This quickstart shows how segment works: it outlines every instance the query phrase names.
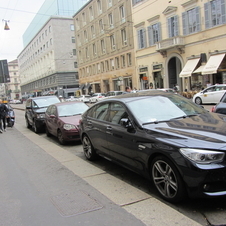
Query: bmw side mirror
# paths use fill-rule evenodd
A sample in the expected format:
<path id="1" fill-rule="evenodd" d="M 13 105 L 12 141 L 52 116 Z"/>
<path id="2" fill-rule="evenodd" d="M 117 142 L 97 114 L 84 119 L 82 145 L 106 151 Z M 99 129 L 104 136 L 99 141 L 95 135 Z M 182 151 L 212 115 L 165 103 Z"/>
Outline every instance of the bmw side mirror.
<path id="1" fill-rule="evenodd" d="M 127 118 L 122 118 L 120 121 L 120 125 L 128 129 L 133 128 L 133 127 L 129 119 Z"/>

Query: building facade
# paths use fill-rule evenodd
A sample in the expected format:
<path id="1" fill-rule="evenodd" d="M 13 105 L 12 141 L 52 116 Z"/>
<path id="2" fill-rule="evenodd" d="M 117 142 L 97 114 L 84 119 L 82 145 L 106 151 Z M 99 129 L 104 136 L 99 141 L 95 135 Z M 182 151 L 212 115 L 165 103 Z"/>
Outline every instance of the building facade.
<path id="1" fill-rule="evenodd" d="M 77 59 L 75 45 L 74 28 L 73 19 L 71 18 L 53 16 L 47 21 L 36 35 L 23 50 L 18 56 L 18 60 L 20 69 L 21 89 L 23 96 L 35 96 L 53 94 L 63 95 L 67 98 L 68 91 L 74 88 L 79 87 L 78 78 Z"/>
<path id="2" fill-rule="evenodd" d="M 134 26 L 134 39 L 137 74 L 139 82 L 138 88 L 172 88 L 176 84 L 180 86 L 180 91 L 189 90 L 199 90 L 206 86 L 207 83 L 226 83 L 226 45 L 222 44 L 226 42 L 226 0 L 194 0 L 174 2 L 175 1 L 166 1 L 164 5 L 161 1 L 139 0 L 132 0 L 132 11 Z"/>
<path id="3" fill-rule="evenodd" d="M 9 72 L 10 82 L 6 84 L 7 86 L 7 95 L 8 99 L 13 99 L 11 100 L 18 99 L 16 100 L 21 99 L 22 95 L 21 96 L 20 81 L 20 77 L 19 72 L 18 61 L 17 59 L 9 62 L 8 63 L 8 68 Z"/>
<path id="4" fill-rule="evenodd" d="M 74 20 L 76 41 L 76 46 L 78 57 L 79 76 L 80 88 L 83 93 L 107 92 L 111 90 L 125 90 L 126 85 L 127 86 L 135 87 L 137 85 L 135 64 L 134 63 L 134 47 L 133 34 L 132 9 L 130 0 L 91 0 L 84 6 L 73 16 Z"/>

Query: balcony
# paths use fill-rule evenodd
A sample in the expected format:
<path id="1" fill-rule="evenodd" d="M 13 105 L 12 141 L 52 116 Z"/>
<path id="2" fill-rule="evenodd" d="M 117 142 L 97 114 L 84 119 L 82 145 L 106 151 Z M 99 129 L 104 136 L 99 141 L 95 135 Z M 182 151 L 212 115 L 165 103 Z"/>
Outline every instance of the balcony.
<path id="1" fill-rule="evenodd" d="M 156 44 L 156 51 L 161 53 L 164 56 L 162 57 L 166 57 L 167 53 L 167 50 L 174 48 L 177 48 L 180 53 L 180 54 L 184 53 L 184 45 L 185 47 L 184 41 L 184 37 L 178 36 L 177 37 L 173 37 L 171 38 L 165 39 L 157 43 Z"/>

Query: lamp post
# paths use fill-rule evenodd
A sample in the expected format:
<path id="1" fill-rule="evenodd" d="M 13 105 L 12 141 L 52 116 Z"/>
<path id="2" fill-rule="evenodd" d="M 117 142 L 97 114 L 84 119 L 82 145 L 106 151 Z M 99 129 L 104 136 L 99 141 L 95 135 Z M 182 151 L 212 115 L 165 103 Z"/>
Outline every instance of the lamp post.
<path id="1" fill-rule="evenodd" d="M 3 22 L 5 22 L 4 30 L 10 30 L 10 29 L 7 22 L 11 22 L 8 20 L 6 20 L 2 19 Z"/>

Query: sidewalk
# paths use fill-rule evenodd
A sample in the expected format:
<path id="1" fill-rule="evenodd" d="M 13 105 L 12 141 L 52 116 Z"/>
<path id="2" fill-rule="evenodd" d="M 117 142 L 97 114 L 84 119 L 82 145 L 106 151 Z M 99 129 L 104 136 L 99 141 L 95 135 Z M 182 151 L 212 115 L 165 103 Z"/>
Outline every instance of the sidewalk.
<path id="1" fill-rule="evenodd" d="M 123 213 L 123 218 L 121 219 L 126 224 L 120 223 L 120 225 L 139 225 L 154 226 L 152 225 L 161 226 L 170 226 L 174 225 L 187 226 L 199 226 L 201 225 L 187 217 L 174 209 L 148 194 L 110 175 L 104 171 L 75 155 L 64 149 L 64 148 L 49 142 L 36 134 L 29 131 L 21 124 L 16 124 L 15 127 L 26 137 L 40 148 L 44 150 L 49 156 L 51 156 L 64 167 L 74 174 L 74 175 L 82 180 L 81 189 L 83 182 L 90 186 L 89 188 L 99 192 L 99 195 L 109 199 L 115 205 L 121 208 L 121 213 Z M 23 104 L 15 104 L 11 107 L 18 109 L 25 110 L 25 105 Z M 135 224 L 131 224 L 130 219 L 127 223 L 127 218 L 129 219 L 135 217 L 139 221 L 133 220 Z M 108 210 L 107 215 L 112 217 L 113 212 L 105 206 Z M 99 210 L 92 213 L 99 217 Z M 112 218 L 122 217 L 120 213 L 116 215 Z M 109 217 L 109 226 L 119 226 L 117 225 L 111 224 Z"/>

